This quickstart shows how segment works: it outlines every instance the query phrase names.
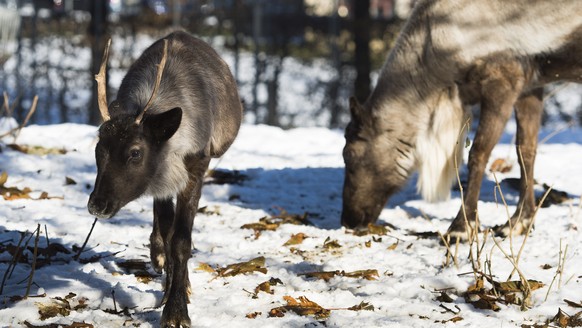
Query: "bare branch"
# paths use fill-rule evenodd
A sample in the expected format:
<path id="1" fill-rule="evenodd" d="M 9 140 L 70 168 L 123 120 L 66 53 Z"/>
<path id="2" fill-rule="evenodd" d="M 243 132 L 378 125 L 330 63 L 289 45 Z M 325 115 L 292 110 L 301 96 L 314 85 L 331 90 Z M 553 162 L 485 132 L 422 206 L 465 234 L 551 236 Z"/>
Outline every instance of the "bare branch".
<path id="1" fill-rule="evenodd" d="M 8 131 L 1 135 L 0 134 L 0 139 L 5 137 L 9 135 L 13 135 L 14 139 L 13 143 L 16 143 L 16 140 L 22 129 L 28 122 L 36 110 L 37 105 L 38 101 L 38 97 L 36 94 L 34 98 L 33 97 L 33 102 L 22 124 Z"/>
<path id="2" fill-rule="evenodd" d="M 156 79 L 152 93 L 142 112 L 138 116 L 136 119 L 136 124 L 140 124 L 146 112 L 151 106 L 157 95 L 159 87 L 160 86 L 163 73 L 167 59 L 168 47 L 168 40 L 164 38 L 164 45 L 163 54 L 162 58 L 157 66 L 157 70 Z"/>
<path id="3" fill-rule="evenodd" d="M 108 59 L 110 46 L 111 44 L 111 38 L 107 42 L 104 52 L 99 72 L 95 77 L 96 82 L 97 80 L 98 96 L 98 104 L 101 115 L 104 122 L 109 120 L 110 116 L 108 110 L 107 97 L 106 93 L 107 89 L 106 78 L 106 67 Z"/>
<path id="4" fill-rule="evenodd" d="M 16 133 L 14 137 L 14 142 L 12 143 L 16 143 L 16 140 L 20 134 L 21 131 L 26 125 L 34 113 L 35 113 L 38 102 L 38 95 L 35 95 L 33 99 L 32 104 L 24 120 L 21 125 L 17 128 Z"/>

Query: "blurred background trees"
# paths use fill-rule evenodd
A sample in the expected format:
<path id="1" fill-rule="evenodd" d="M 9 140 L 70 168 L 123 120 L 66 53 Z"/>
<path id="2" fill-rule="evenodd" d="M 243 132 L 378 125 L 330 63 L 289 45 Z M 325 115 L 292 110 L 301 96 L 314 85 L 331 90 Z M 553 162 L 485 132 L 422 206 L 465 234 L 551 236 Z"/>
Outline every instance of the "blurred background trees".
<path id="1" fill-rule="evenodd" d="M 343 127 L 349 121 L 348 98 L 353 94 L 361 102 L 365 101 L 375 83 L 376 74 L 415 0 L 92 0 L 0 0 L 0 90 L 8 96 L 15 118 L 21 119 L 36 93 L 40 99 L 34 122 L 44 124 L 66 122 L 100 124 L 96 102 L 93 75 L 97 72 L 106 39 L 112 37 L 113 43 L 108 73 L 110 83 L 108 95 L 114 96 L 121 79 L 130 65 L 150 43 L 176 28 L 182 28 L 210 43 L 230 65 L 239 85 L 240 94 L 245 104 L 245 121 L 249 123 L 266 124 L 284 127 L 311 126 Z M 572 114 L 561 114 L 576 119 Z"/>
<path id="2" fill-rule="evenodd" d="M 7 94 L 16 117 L 21 118 L 36 93 L 40 98 L 38 112 L 34 119 L 37 123 L 73 122 L 99 124 L 100 117 L 97 110 L 93 74 L 97 72 L 106 39 L 113 38 L 113 46 L 109 68 L 110 94 L 114 95 L 125 71 L 149 43 L 176 28 L 182 28 L 204 39 L 214 46 L 230 65 L 238 82 L 245 105 L 247 122 L 289 127 L 304 125 L 341 127 L 347 123 L 347 100 L 354 92 L 356 78 L 363 91 L 355 91 L 362 102 L 370 91 L 370 73 L 380 66 L 402 20 L 395 13 L 395 0 L 112 0 L 0 0 L 0 18 L 2 41 L 0 89 Z"/>

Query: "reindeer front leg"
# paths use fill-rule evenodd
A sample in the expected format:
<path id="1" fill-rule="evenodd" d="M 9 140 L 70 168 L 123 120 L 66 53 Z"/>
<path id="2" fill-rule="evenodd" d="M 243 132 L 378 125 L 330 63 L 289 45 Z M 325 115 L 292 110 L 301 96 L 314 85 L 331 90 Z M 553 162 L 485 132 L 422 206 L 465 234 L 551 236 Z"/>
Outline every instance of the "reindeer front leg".
<path id="1" fill-rule="evenodd" d="M 481 106 L 479 123 L 474 141 L 469 154 L 469 174 L 466 193 L 464 197 L 464 203 L 448 230 L 446 235 L 453 240 L 459 239 L 464 240 L 470 239 L 470 233 L 478 229 L 476 222 L 478 217 L 477 208 L 482 181 L 486 165 L 492 150 L 499 139 L 510 116 L 514 104 L 522 90 L 524 82 L 523 77 L 523 69 L 518 61 L 505 61 L 485 63 L 475 74 L 479 74 L 479 81 L 481 88 Z"/>
<path id="2" fill-rule="evenodd" d="M 185 190 L 178 194 L 174 221 L 169 233 L 166 245 L 166 271 L 167 275 L 166 288 L 163 301 L 165 305 L 161 320 L 161 327 L 190 327 L 191 322 L 187 310 L 189 282 L 188 276 L 187 263 L 191 255 L 191 235 L 194 218 L 197 211 L 204 176 L 209 164 L 210 158 L 202 156 L 191 156 L 185 159 L 189 174 L 189 181 Z"/>
<path id="3" fill-rule="evenodd" d="M 516 149 L 521 172 L 520 183 L 519 203 L 515 212 L 509 221 L 495 230 L 497 234 L 505 237 L 512 233 L 515 235 L 526 233 L 533 218 L 536 207 L 533 188 L 534 182 L 534 176 L 533 172 L 537 146 L 538 134 L 541 121 L 541 116 L 543 109 L 543 88 L 539 88 L 521 96 L 516 103 L 515 109 L 517 128 L 517 138 Z"/>
<path id="4" fill-rule="evenodd" d="M 165 246 L 168 240 L 168 235 L 173 224 L 175 213 L 172 198 L 166 199 L 154 199 L 153 210 L 154 217 L 153 228 L 150 238 L 150 257 L 152 266 L 156 272 L 161 273 L 166 264 Z"/>

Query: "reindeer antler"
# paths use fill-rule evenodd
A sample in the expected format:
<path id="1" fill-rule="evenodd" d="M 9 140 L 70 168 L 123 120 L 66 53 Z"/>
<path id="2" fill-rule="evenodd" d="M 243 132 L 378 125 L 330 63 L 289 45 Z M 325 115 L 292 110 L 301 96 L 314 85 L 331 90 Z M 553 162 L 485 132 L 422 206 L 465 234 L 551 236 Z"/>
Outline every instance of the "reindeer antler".
<path id="1" fill-rule="evenodd" d="M 106 82 L 106 66 L 108 59 L 109 54 L 109 50 L 111 43 L 111 38 L 107 42 L 104 52 L 99 72 L 95 77 L 96 82 L 97 80 L 98 96 L 98 104 L 101 114 L 103 121 L 109 121 L 110 117 L 108 110 L 107 98 L 106 91 L 107 87 Z"/>
<path id="2" fill-rule="evenodd" d="M 157 95 L 160 84 L 167 59 L 168 47 L 168 40 L 164 39 L 163 55 L 160 62 L 157 66 L 157 70 L 156 79 L 152 93 L 142 112 L 137 116 L 135 123 L 140 124 L 143 119 L 144 115 L 149 108 L 152 104 Z"/>

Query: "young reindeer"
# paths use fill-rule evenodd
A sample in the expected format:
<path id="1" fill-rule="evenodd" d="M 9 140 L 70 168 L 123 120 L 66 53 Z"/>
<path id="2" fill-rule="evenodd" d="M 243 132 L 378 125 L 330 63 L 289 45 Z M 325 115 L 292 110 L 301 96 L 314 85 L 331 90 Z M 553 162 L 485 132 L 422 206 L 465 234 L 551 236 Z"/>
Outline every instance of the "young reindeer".
<path id="1" fill-rule="evenodd" d="M 230 147 L 238 132 L 242 116 L 242 107 L 235 82 L 227 65 L 211 47 L 204 42 L 184 32 L 174 32 L 150 46 L 129 69 L 120 86 L 116 100 L 107 107 L 104 71 L 108 54 L 108 44 L 98 76 L 99 106 L 104 122 L 99 129 L 99 141 L 96 147 L 97 178 L 88 203 L 89 212 L 100 218 L 111 218 L 126 204 L 145 194 L 153 196 L 153 229 L 150 239 L 150 254 L 153 267 L 157 272 L 166 271 L 165 293 L 162 301 L 165 305 L 161 320 L 161 327 L 190 327 L 190 320 L 187 310 L 189 284 L 187 262 L 191 255 L 191 232 L 201 193 L 203 178 L 212 157 L 219 157 Z M 176 207 L 172 202 L 176 196 Z"/>
<path id="2" fill-rule="evenodd" d="M 461 163 L 466 116 L 465 106 L 480 103 L 480 119 L 469 157 L 469 177 L 463 204 L 447 233 L 452 238 L 467 239 L 467 232 L 476 228 L 477 206 L 482 179 L 488 158 L 514 108 L 517 122 L 517 148 L 520 159 L 521 175 L 520 200 L 515 213 L 509 221 L 496 231 L 502 235 L 526 233 L 535 212 L 533 187 L 533 170 L 542 105 L 542 88 L 544 84 L 561 80 L 582 82 L 582 0 L 544 0 L 420 0 L 387 58 L 375 89 L 362 107 L 352 98 L 350 104 L 352 119 L 346 129 L 346 143 L 343 154 L 346 167 L 343 194 L 342 225 L 351 228 L 363 227 L 376 221 L 389 196 L 403 186 L 414 171 L 419 171 L 417 188 L 426 200 L 433 201 L 447 199 L 455 174 L 455 163 Z"/>

